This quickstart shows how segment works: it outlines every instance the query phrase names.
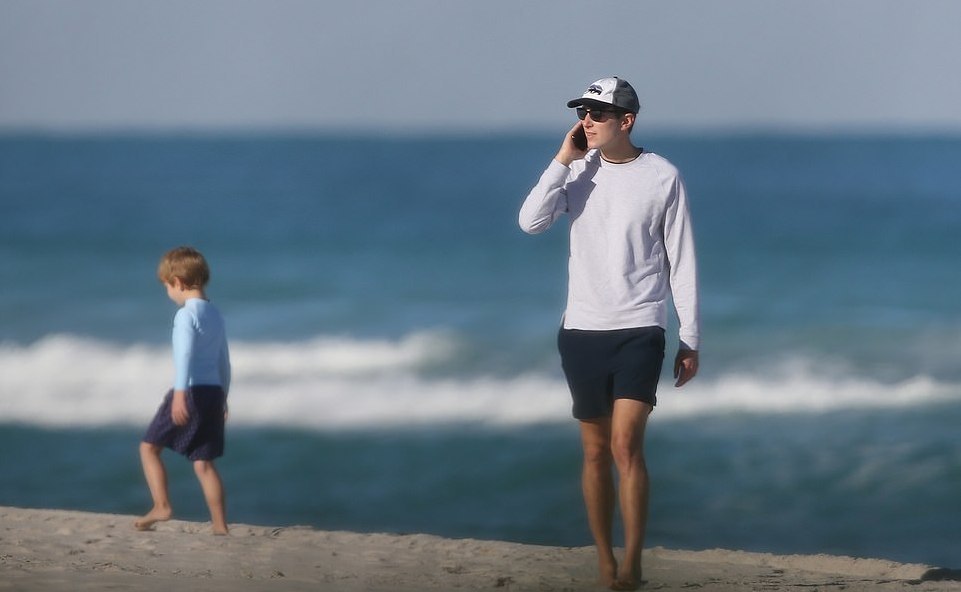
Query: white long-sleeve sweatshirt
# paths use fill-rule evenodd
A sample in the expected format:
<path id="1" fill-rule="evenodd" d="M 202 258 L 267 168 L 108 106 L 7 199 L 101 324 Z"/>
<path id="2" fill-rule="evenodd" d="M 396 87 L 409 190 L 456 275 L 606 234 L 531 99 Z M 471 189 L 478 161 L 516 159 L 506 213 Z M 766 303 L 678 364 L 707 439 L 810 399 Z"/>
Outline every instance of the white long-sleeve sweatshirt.
<path id="1" fill-rule="evenodd" d="M 585 158 L 573 162 L 570 168 L 555 160 L 551 162 L 525 200 L 519 214 L 519 226 L 527 233 L 536 234 L 546 230 L 566 212 L 570 219 L 569 289 L 563 327 L 571 329 L 608 330 L 649 326 L 667 327 L 668 301 L 672 296 L 679 323 L 679 337 L 683 348 L 698 350 L 700 337 L 696 261 L 693 234 L 684 183 L 677 169 L 666 158 L 646 151 L 630 163 L 616 164 L 605 161 L 597 150 L 592 150 Z"/>

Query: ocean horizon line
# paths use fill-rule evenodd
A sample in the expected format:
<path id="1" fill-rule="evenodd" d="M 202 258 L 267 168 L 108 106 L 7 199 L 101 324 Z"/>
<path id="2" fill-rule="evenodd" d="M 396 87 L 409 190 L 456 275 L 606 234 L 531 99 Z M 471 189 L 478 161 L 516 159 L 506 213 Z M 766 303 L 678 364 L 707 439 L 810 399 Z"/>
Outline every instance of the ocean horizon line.
<path id="1" fill-rule="evenodd" d="M 208 140 L 286 140 L 401 141 L 444 141 L 542 140 L 561 135 L 567 122 L 559 122 L 557 127 L 539 127 L 521 128 L 501 126 L 483 127 L 406 128 L 402 127 L 355 130 L 341 127 L 297 126 L 61 126 L 0 126 L 0 140 L 48 139 L 53 140 L 81 140 L 88 139 L 131 140 L 170 139 L 203 141 Z M 928 126 L 842 125 L 676 125 L 657 125 L 639 126 L 634 138 L 647 137 L 680 140 L 704 139 L 783 140 L 868 140 L 877 141 L 905 139 L 955 141 L 961 140 L 961 127 Z"/>

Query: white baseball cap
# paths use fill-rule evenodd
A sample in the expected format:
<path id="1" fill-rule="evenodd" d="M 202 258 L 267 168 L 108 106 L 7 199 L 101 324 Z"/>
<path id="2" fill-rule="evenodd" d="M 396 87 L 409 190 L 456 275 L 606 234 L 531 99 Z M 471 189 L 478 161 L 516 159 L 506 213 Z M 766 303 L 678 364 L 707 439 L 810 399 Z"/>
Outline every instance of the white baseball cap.
<path id="1" fill-rule="evenodd" d="M 607 77 L 596 81 L 589 86 L 581 97 L 568 101 L 567 106 L 571 108 L 580 106 L 603 105 L 616 107 L 636 114 L 640 109 L 639 101 L 636 93 L 632 86 L 625 80 L 614 77 Z"/>

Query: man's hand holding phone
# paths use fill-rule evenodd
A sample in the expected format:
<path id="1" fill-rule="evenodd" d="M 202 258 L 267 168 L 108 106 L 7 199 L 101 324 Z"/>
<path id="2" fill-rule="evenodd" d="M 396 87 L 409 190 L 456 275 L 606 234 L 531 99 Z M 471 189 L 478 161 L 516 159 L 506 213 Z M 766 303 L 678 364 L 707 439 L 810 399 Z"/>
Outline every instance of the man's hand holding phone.
<path id="1" fill-rule="evenodd" d="M 588 150 L 587 139 L 581 122 L 577 121 L 566 136 L 555 159 L 566 166 L 568 166 L 575 160 L 583 158 L 586 156 Z"/>

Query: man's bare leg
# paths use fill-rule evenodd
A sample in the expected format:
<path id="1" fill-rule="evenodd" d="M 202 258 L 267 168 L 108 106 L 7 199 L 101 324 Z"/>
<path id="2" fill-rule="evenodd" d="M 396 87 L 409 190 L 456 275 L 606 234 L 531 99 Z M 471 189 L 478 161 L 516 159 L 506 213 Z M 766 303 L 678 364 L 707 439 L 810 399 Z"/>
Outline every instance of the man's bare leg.
<path id="1" fill-rule="evenodd" d="M 600 584 L 610 587 L 615 584 L 617 577 L 617 565 L 612 546 L 612 526 L 615 501 L 615 488 L 612 470 L 613 466 L 611 451 L 611 422 L 609 418 L 580 421 L 583 452 L 582 489 L 590 527 L 598 554 Z"/>
<path id="2" fill-rule="evenodd" d="M 640 586 L 642 577 L 641 559 L 647 522 L 650 485 L 644 454 L 644 437 L 648 418 L 653 409 L 649 404 L 629 399 L 619 399 L 615 401 L 611 427 L 611 449 L 619 477 L 619 497 L 625 537 L 625 556 L 617 575 L 617 580 L 613 588 L 617 590 L 635 590 Z"/>
<path id="3" fill-rule="evenodd" d="M 134 522 L 134 527 L 139 530 L 150 530 L 156 522 L 169 520 L 172 514 L 167 485 L 167 475 L 161 456 L 163 448 L 146 442 L 141 442 L 139 450 L 145 477 L 153 503 L 152 510 Z"/>

